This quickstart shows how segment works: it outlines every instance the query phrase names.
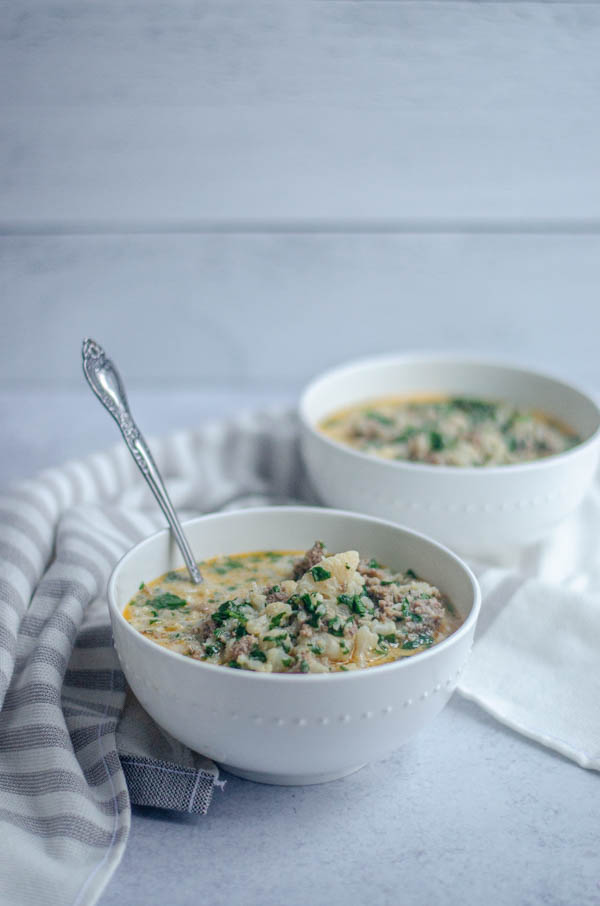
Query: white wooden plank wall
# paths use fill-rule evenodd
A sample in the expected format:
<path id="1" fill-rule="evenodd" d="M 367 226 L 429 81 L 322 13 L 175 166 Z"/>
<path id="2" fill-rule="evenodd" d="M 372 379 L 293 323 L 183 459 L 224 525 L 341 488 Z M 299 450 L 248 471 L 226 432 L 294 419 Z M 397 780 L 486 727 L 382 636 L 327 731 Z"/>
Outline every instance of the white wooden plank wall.
<path id="1" fill-rule="evenodd" d="M 215 386 L 295 386 L 329 365 L 351 357 L 383 350 L 422 348 L 454 348 L 513 356 L 593 382 L 598 376 L 598 333 L 585 329 L 597 317 L 600 240 L 598 236 L 476 235 L 264 235 L 178 236 L 6 237 L 3 242 L 5 283 L 1 295 L 11 303 L 3 310 L 2 334 L 15 339 L 3 351 L 1 366 L 6 382 L 43 383 L 47 374 L 62 385 L 80 382 L 79 343 L 85 333 L 102 338 L 137 383 Z"/>
<path id="2" fill-rule="evenodd" d="M 440 2 L 327 0 L 267 3 L 247 2 L 25 0 L 4 6 L 0 20 L 0 196 L 1 324 L 0 388 L 79 387 L 78 345 L 82 334 L 97 334 L 138 384 L 179 387 L 296 388 L 315 371 L 351 356 L 397 348 L 457 348 L 509 355 L 569 373 L 600 387 L 596 350 L 600 328 L 600 4 L 595 2 Z"/>

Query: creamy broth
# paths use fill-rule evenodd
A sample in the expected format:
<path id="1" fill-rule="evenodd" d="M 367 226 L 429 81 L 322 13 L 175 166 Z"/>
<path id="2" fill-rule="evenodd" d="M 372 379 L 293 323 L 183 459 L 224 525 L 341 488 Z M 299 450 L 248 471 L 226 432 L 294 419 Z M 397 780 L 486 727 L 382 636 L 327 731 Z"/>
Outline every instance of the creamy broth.
<path id="1" fill-rule="evenodd" d="M 414 574 L 409 568 L 397 572 L 370 559 L 361 559 L 356 550 L 330 555 L 320 541 L 308 551 L 260 551 L 221 557 L 198 563 L 205 581 L 199 586 L 190 582 L 184 569 L 167 573 L 140 588 L 124 610 L 124 616 L 136 630 L 158 644 L 189 657 L 209 663 L 260 672 L 316 673 L 342 671 L 374 666 L 419 653 L 448 637 L 463 621 L 440 590 Z"/>
<path id="2" fill-rule="evenodd" d="M 330 414 L 319 425 L 320 430 L 332 439 L 379 458 L 458 466 L 489 466 L 515 464 L 538 459 L 564 452 L 580 442 L 580 438 L 566 425 L 538 411 L 517 407 L 507 402 L 467 397 L 449 397 L 437 396 L 409 398 L 389 396 L 365 401 Z"/>

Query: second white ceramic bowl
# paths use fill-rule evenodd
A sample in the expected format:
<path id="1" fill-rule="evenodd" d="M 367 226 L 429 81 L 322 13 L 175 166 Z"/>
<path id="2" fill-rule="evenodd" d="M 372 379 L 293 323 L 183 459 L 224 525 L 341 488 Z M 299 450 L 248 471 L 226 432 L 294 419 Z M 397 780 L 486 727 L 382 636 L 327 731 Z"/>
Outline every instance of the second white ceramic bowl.
<path id="1" fill-rule="evenodd" d="M 469 655 L 480 604 L 479 586 L 470 570 L 453 553 L 431 540 L 396 525 L 354 514 L 304 507 L 279 507 L 230 512 L 187 521 L 186 532 L 197 559 L 252 550 L 306 549 L 322 538 L 331 551 L 358 550 L 398 569 L 411 567 L 446 593 L 465 620 L 458 630 L 445 640 L 422 653 L 381 666 L 344 673 L 303 675 L 253 673 L 201 662 L 168 650 L 143 636 L 124 619 L 122 610 L 141 584 L 183 564 L 167 529 L 136 545 L 116 566 L 108 585 L 109 606 L 116 648 L 129 685 L 147 712 L 173 736 L 237 774 L 258 781 L 283 784 L 316 783 L 346 775 L 371 760 L 387 755 L 437 715 L 449 698 Z"/>
<path id="2" fill-rule="evenodd" d="M 586 393 L 563 381 L 519 367 L 436 354 L 420 354 L 376 358 L 359 361 L 327 372 L 309 384 L 300 401 L 303 456 L 312 482 L 324 503 L 400 522 L 439 539 L 462 553 L 494 557 L 507 548 L 532 543 L 550 531 L 578 506 L 592 482 L 600 454 L 600 409 Z M 321 420 L 338 409 L 382 395 L 435 393 L 507 400 L 528 408 L 538 409 L 569 424 L 584 440 L 566 453 L 523 464 L 492 467 L 455 467 L 380 459 L 331 440 L 317 429 Z"/>

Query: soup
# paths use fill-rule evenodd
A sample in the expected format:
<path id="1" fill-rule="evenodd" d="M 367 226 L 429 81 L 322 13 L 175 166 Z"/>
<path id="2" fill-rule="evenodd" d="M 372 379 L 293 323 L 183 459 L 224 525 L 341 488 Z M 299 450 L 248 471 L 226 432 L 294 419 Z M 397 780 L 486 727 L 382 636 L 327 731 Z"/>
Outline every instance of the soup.
<path id="1" fill-rule="evenodd" d="M 517 407 L 510 403 L 466 397 L 441 397 L 415 398 L 383 397 L 360 403 L 333 413 L 320 423 L 319 428 L 327 437 L 368 454 L 386 459 L 456 466 L 492 466 L 522 463 L 565 452 L 581 440 L 569 427 L 538 411 Z"/>
<path id="2" fill-rule="evenodd" d="M 361 556 L 354 550 L 329 555 L 323 543 L 318 540 L 309 551 L 259 551 L 215 558 L 198 564 L 205 580 L 201 585 L 194 585 L 183 570 L 170 572 L 147 584 L 143 582 L 123 614 L 137 631 L 156 643 L 181 654 L 207 663 L 252 671 L 302 674 L 346 671 L 375 666 L 420 653 L 448 636 L 463 622 L 448 599 L 437 588 L 415 574 L 410 568 L 398 571 Z"/>

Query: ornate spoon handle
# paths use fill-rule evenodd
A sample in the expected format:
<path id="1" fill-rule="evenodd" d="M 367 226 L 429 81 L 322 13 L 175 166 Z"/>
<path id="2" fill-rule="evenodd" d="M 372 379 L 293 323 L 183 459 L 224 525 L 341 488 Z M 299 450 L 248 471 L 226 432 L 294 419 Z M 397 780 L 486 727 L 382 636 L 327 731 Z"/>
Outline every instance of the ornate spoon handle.
<path id="1" fill-rule="evenodd" d="M 199 585 L 203 580 L 163 481 L 146 442 L 131 415 L 123 383 L 114 364 L 106 355 L 102 347 L 91 339 L 85 339 L 82 346 L 83 369 L 86 378 L 92 390 L 117 423 L 130 452 L 157 500 L 171 528 L 193 582 Z"/>

